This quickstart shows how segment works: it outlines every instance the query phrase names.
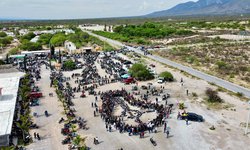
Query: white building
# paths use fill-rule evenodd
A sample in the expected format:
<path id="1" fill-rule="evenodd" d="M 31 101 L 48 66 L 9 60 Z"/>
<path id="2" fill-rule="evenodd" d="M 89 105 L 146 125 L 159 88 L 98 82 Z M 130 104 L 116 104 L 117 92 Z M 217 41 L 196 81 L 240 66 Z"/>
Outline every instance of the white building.
<path id="1" fill-rule="evenodd" d="M 64 45 L 66 50 L 70 53 L 74 53 L 76 50 L 77 49 L 75 44 L 69 41 L 65 41 L 65 44 Z"/>
<path id="2" fill-rule="evenodd" d="M 17 95 L 19 86 L 19 82 L 20 78 L 24 76 L 24 73 L 19 72 L 15 72 L 13 73 L 1 73 L 0 76 L 0 90 L 1 88 L 0 97 L 0 147 L 3 146 L 8 146 L 9 144 L 9 137 L 11 134 L 13 121 L 15 112 L 15 108 L 17 99 Z"/>
<path id="3" fill-rule="evenodd" d="M 39 40 L 40 36 L 36 36 L 29 41 L 35 43 Z"/>
<path id="4" fill-rule="evenodd" d="M 19 34 L 22 36 L 29 33 L 29 30 L 27 29 L 21 29 L 20 31 L 19 29 Z"/>
<path id="5" fill-rule="evenodd" d="M 75 33 L 75 31 L 71 29 L 53 29 L 51 30 L 46 30 L 40 31 L 36 31 L 32 32 L 36 35 L 47 34 L 54 34 L 60 32 L 65 32 L 66 35 L 73 33 Z"/>
<path id="6" fill-rule="evenodd" d="M 15 37 L 15 34 L 12 32 L 5 31 L 5 32 L 7 35 L 8 36 Z"/>

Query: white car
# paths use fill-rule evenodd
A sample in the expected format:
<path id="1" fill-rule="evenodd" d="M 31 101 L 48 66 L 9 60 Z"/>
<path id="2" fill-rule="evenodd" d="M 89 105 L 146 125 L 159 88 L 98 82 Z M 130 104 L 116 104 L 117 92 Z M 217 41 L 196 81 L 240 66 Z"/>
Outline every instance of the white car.
<path id="1" fill-rule="evenodd" d="M 161 84 L 164 83 L 165 79 L 164 81 L 164 78 L 158 78 L 157 83 Z"/>

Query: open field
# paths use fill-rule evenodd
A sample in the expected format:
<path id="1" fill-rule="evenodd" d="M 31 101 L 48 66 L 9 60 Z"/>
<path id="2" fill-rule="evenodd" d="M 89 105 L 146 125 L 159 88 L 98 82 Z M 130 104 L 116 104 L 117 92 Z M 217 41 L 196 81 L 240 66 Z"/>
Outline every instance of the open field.
<path id="1" fill-rule="evenodd" d="M 178 42 L 173 42 L 180 45 L 172 46 L 170 50 L 157 50 L 152 53 L 165 57 L 175 61 L 179 62 L 188 66 L 191 66 L 197 69 L 219 77 L 224 79 L 249 88 L 249 74 L 250 64 L 249 60 L 250 56 L 249 46 L 250 46 L 248 41 L 236 42 L 223 42 L 223 40 L 217 41 L 212 39 L 210 43 L 209 42 L 203 43 L 197 43 L 197 44 L 190 42 L 186 41 L 185 43 L 193 43 L 188 45 L 181 45 L 180 42 L 184 42 L 186 40 Z"/>

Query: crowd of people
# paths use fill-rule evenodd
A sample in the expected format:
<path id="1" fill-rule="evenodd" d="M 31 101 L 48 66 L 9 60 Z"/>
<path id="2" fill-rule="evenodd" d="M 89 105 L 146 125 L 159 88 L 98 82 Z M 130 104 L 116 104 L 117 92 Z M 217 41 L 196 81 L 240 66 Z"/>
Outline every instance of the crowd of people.
<path id="1" fill-rule="evenodd" d="M 120 131 L 120 133 L 124 132 L 128 132 L 130 136 L 131 135 L 141 135 L 142 138 L 145 133 L 145 131 L 146 131 L 150 132 L 148 133 L 157 132 L 157 127 L 162 126 L 164 123 L 166 115 L 172 108 L 171 106 L 165 107 L 161 104 L 148 102 L 144 100 L 141 100 L 134 98 L 134 96 L 128 93 L 126 90 L 122 89 L 122 90 L 109 91 L 101 94 L 102 105 L 101 110 L 100 109 L 102 119 L 105 121 L 107 130 L 111 132 L 111 125 L 113 125 L 116 129 Z M 148 122 L 141 122 L 140 118 L 142 114 L 143 113 L 138 110 L 134 110 L 129 107 L 129 105 L 138 107 L 145 110 L 149 109 L 153 109 L 157 112 L 157 116 L 156 118 L 152 120 L 148 120 Z M 115 110 L 115 105 L 120 105 L 123 109 L 123 113 L 119 116 L 115 116 L 113 115 Z M 123 118 L 126 117 L 136 120 L 134 121 L 138 123 L 139 124 L 135 126 L 127 124 Z M 133 115 L 135 112 L 136 116 Z"/>

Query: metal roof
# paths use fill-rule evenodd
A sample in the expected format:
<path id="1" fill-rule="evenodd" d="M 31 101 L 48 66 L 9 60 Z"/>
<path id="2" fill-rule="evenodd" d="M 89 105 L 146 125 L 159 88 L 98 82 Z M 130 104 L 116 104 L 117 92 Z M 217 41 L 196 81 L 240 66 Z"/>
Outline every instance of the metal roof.
<path id="1" fill-rule="evenodd" d="M 11 132 L 13 121 L 15 110 L 16 102 L 17 98 L 17 94 L 19 86 L 19 82 L 20 78 L 24 76 L 24 73 L 20 72 L 16 72 L 14 73 L 6 73 L 0 74 L 0 88 L 2 88 L 2 94 L 0 97 L 0 136 L 3 135 L 7 135 L 11 134 Z"/>

